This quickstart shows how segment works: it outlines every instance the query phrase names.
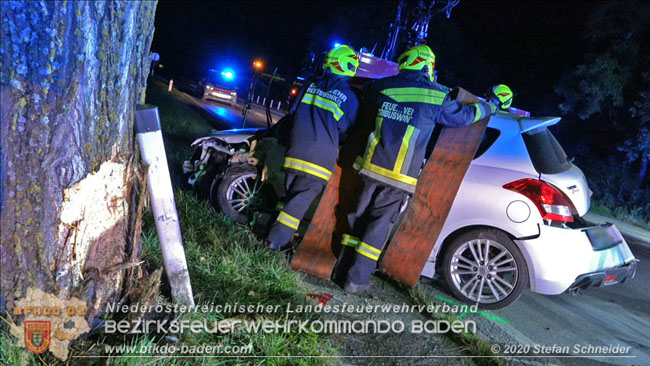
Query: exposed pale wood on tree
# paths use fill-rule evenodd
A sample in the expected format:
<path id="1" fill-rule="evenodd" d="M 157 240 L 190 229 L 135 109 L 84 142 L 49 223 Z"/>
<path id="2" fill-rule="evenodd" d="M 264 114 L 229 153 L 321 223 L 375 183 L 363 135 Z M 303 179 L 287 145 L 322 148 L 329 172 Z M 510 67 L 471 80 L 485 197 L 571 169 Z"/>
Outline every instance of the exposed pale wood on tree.
<path id="1" fill-rule="evenodd" d="M 133 111 L 137 103 L 142 103 L 150 61 L 148 57 L 154 26 L 155 1 L 76 2 L 19 1 L 2 3 L 1 48 L 1 147 L 2 210 L 0 220 L 1 227 L 2 301 L 0 308 L 11 308 L 29 287 L 36 287 L 62 298 L 77 296 L 88 302 L 91 317 L 108 301 L 118 298 L 124 277 L 123 271 L 111 272 L 106 269 L 132 259 L 133 246 L 140 245 L 130 239 L 136 221 L 132 219 L 135 210 L 133 164 L 129 164 L 133 153 Z M 120 167 L 122 183 L 119 192 L 109 192 L 114 199 L 106 203 L 101 213 L 85 212 L 74 223 L 62 222 L 61 215 L 66 193 L 74 186 L 84 187 L 83 182 L 108 161 Z M 116 216 L 122 215 L 109 230 L 90 240 L 80 228 L 92 228 L 94 219 L 111 214 Z M 106 197 L 88 197 L 98 201 Z"/>

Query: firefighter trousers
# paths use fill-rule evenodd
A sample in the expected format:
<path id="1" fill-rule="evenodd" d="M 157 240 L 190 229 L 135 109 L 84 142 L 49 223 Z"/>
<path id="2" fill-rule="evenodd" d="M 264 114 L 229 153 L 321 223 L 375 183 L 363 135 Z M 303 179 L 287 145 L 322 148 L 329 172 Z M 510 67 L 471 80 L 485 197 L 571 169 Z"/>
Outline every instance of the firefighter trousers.
<path id="1" fill-rule="evenodd" d="M 277 249 L 289 243 L 298 227 L 305 214 L 316 197 L 321 193 L 327 182 L 325 180 L 298 175 L 288 171 L 286 179 L 286 191 L 283 199 L 284 205 L 272 227 L 268 237 L 269 245 L 272 248 Z"/>
<path id="2" fill-rule="evenodd" d="M 337 277 L 347 273 L 346 281 L 359 285 L 366 284 L 377 265 L 378 260 L 392 227 L 399 215 L 399 211 L 408 194 L 407 192 L 364 178 L 362 191 L 359 197 L 356 211 L 348 215 L 348 219 L 351 229 L 351 234 L 344 234 L 341 243 L 343 247 L 337 265 Z"/>

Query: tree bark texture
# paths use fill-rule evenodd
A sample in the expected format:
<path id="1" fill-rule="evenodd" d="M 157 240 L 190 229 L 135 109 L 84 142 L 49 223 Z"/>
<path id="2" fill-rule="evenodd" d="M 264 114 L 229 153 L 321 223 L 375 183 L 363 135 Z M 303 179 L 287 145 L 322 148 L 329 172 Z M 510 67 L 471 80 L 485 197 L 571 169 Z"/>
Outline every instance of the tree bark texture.
<path id="1" fill-rule="evenodd" d="M 143 102 L 150 62 L 149 51 L 154 29 L 155 1 L 17 1 L 1 3 L 2 16 L 0 53 L 1 121 L 0 197 L 1 209 L 1 297 L 0 309 L 11 310 L 16 300 L 23 296 L 28 287 L 37 287 L 64 299 L 74 296 L 88 302 L 90 316 L 95 315 L 107 301 L 113 301 L 119 296 L 125 276 L 123 271 L 133 263 L 135 198 L 133 113 L 137 104 Z"/>

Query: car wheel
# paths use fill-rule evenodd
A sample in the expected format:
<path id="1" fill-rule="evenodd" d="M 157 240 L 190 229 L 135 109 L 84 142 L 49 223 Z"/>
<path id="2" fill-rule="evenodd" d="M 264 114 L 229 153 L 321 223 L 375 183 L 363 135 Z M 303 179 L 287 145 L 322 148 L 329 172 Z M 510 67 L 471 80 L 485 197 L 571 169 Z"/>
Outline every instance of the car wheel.
<path id="1" fill-rule="evenodd" d="M 528 282 L 528 271 L 525 259 L 515 244 L 508 235 L 501 231 L 494 229 L 475 229 L 455 237 L 445 249 L 443 256 L 443 263 L 442 270 L 444 279 L 453 295 L 458 299 L 466 303 L 474 304 L 478 303 L 480 307 L 488 309 L 498 309 L 509 305 L 520 297 Z"/>
<path id="2" fill-rule="evenodd" d="M 202 170 L 195 170 L 196 168 L 192 166 L 188 172 L 183 171 L 181 188 L 187 190 L 192 190 L 202 199 L 209 199 L 213 181 L 222 177 L 221 171 L 230 158 L 230 155 L 210 149 L 209 151 L 210 157 Z M 203 153 L 203 149 L 199 146 L 194 149 L 193 153 L 188 160 L 191 163 L 199 161 Z"/>
<path id="3" fill-rule="evenodd" d="M 245 164 L 230 167 L 221 179 L 215 179 L 210 190 L 210 201 L 214 208 L 222 212 L 228 217 L 235 222 L 243 224 L 247 224 L 252 218 L 253 213 L 257 211 L 267 211 L 273 204 L 274 199 L 271 187 L 263 183 L 258 177 L 257 168 L 251 165 Z"/>

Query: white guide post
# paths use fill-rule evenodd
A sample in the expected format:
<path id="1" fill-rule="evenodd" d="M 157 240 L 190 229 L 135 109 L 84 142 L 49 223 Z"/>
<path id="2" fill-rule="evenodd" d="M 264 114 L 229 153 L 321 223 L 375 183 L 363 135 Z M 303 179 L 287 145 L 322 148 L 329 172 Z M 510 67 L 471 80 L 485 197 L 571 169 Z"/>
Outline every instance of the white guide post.
<path id="1" fill-rule="evenodd" d="M 167 275 L 171 287 L 173 300 L 190 305 L 194 304 L 189 274 L 183 247 L 179 222 L 165 151 L 161 130 L 158 108 L 150 105 L 139 105 L 135 114 L 135 129 L 141 152 L 142 160 L 149 166 L 147 176 L 147 184 L 157 231 L 162 249 L 163 258 Z"/>

